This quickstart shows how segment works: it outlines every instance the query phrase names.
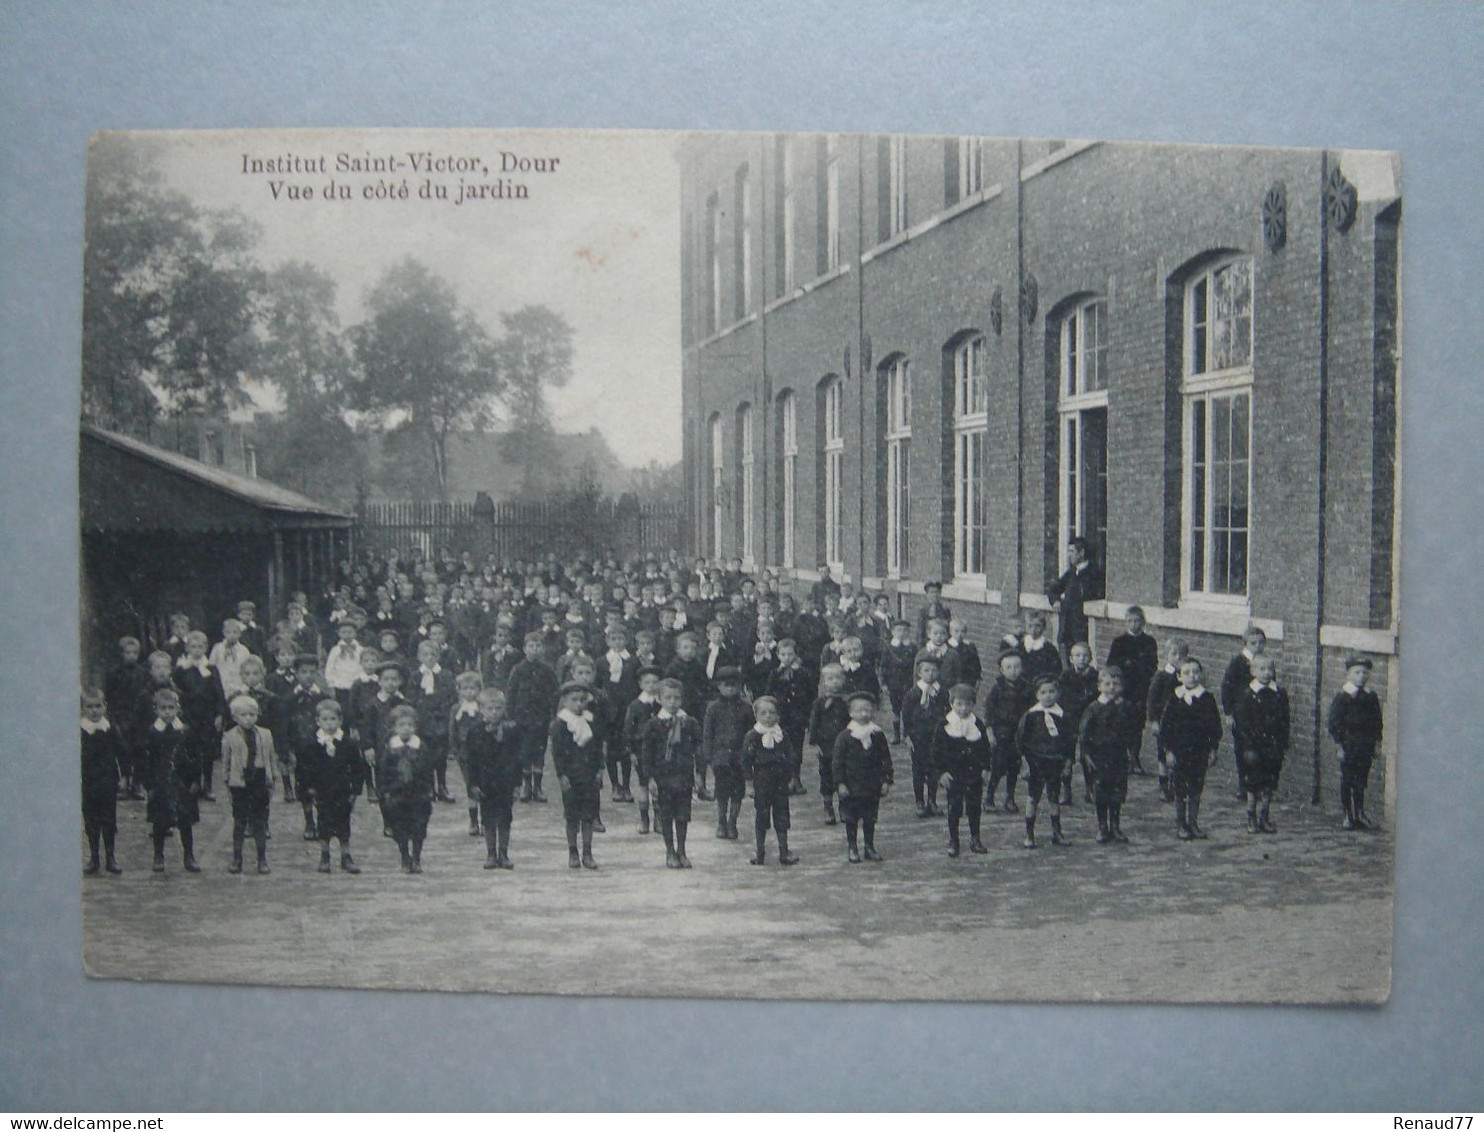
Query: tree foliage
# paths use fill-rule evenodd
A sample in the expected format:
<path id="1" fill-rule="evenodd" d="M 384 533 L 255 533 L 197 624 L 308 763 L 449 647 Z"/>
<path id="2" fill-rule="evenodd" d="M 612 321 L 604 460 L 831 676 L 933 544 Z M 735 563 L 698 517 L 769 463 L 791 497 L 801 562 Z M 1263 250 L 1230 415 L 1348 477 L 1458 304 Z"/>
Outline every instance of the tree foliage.
<path id="1" fill-rule="evenodd" d="M 529 305 L 501 316 L 503 334 L 498 349 L 511 427 L 502 438 L 502 452 L 506 459 L 522 468 L 522 496 L 529 498 L 542 495 L 542 485 L 560 480 L 562 472 L 547 400 L 547 390 L 563 387 L 570 381 L 574 353 L 573 330 L 563 318 L 545 306 Z"/>

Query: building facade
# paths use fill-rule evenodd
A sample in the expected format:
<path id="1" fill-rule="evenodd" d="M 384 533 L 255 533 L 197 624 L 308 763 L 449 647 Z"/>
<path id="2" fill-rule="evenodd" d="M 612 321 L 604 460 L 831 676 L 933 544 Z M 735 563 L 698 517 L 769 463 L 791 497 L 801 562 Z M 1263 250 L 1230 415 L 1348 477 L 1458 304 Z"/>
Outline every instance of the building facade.
<path id="1" fill-rule="evenodd" d="M 1375 685 L 1388 703 L 1389 753 L 1396 737 L 1400 171 L 1393 154 L 965 138 L 743 134 L 698 136 L 682 147 L 682 278 L 686 492 L 696 553 L 777 568 L 788 582 L 806 588 L 823 562 L 859 588 L 884 592 L 910 617 L 931 579 L 981 643 L 1019 627 L 1026 609 L 1049 609 L 1045 590 L 1065 566 L 1068 539 L 1086 536 L 1106 576 L 1106 599 L 1090 606 L 1093 651 L 1100 664 L 1129 604 L 1143 605 L 1153 633 L 1185 636 L 1215 682 L 1249 622 L 1265 628 L 1293 703 L 1295 741 L 1287 787 L 1332 795 L 1333 755 L 1321 715 L 1344 678 L 1341 657 L 1358 650 L 1375 660 Z M 1387 757 L 1386 795 L 1394 793 L 1394 754 Z"/>

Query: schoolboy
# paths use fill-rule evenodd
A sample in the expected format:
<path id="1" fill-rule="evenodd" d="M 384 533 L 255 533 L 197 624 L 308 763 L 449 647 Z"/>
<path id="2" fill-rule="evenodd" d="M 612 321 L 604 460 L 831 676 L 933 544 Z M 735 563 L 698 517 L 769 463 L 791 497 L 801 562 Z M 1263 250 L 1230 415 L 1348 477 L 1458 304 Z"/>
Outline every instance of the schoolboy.
<path id="1" fill-rule="evenodd" d="M 982 679 L 982 662 L 976 645 L 966 637 L 967 625 L 961 618 L 951 618 L 947 623 L 948 634 L 945 644 L 949 652 L 947 663 L 956 676 L 956 683 L 968 684 L 977 691 Z"/>
<path id="2" fill-rule="evenodd" d="M 560 783 L 570 868 L 598 869 L 592 851 L 592 842 L 603 778 L 603 744 L 595 726 L 595 715 L 589 708 L 592 692 L 588 685 L 570 680 L 559 688 L 559 708 L 547 731 L 554 768 Z M 581 835 L 581 853 L 578 849 L 579 831 Z"/>
<path id="3" fill-rule="evenodd" d="M 1098 671 L 1092 664 L 1092 650 L 1086 642 L 1078 641 L 1068 647 L 1068 666 L 1062 672 L 1058 680 L 1058 702 L 1066 715 L 1068 732 L 1075 738 L 1083 711 L 1098 695 Z M 1063 770 L 1062 788 L 1059 804 L 1063 806 L 1072 804 L 1073 759 L 1068 761 Z M 1084 773 L 1084 800 L 1089 804 L 1093 802 L 1091 777 Z"/>
<path id="4" fill-rule="evenodd" d="M 1197 823 L 1207 770 L 1215 758 L 1222 736 L 1222 722 L 1215 698 L 1205 689 L 1203 667 L 1197 659 L 1188 656 L 1180 665 L 1180 684 L 1166 704 L 1160 723 L 1160 736 L 1170 763 L 1175 800 L 1177 835 L 1181 840 L 1204 840 L 1207 836 Z"/>
<path id="5" fill-rule="evenodd" d="M 168 616 L 169 635 L 158 647 L 159 651 L 164 651 L 170 656 L 173 664 L 179 660 L 187 651 L 187 637 L 191 629 L 190 619 L 186 614 L 178 612 Z"/>
<path id="6" fill-rule="evenodd" d="M 1326 720 L 1326 731 L 1340 748 L 1340 794 L 1344 816 L 1342 828 L 1348 831 L 1375 828 L 1365 811 L 1365 795 L 1372 763 L 1383 736 L 1383 714 L 1379 696 L 1367 686 L 1372 673 L 1373 661 L 1361 655 L 1350 655 L 1343 660 L 1347 680 L 1331 701 Z"/>
<path id="7" fill-rule="evenodd" d="M 711 694 L 711 683 L 705 661 L 699 656 L 699 645 L 694 633 L 683 632 L 675 640 L 675 654 L 666 667 L 666 677 L 679 680 L 684 690 L 683 709 L 699 722 Z M 701 800 L 710 800 L 709 795 Z"/>
<path id="8" fill-rule="evenodd" d="M 457 699 L 451 708 L 448 725 L 449 751 L 458 766 L 468 802 L 469 836 L 478 837 L 482 835 L 477 798 L 470 792 L 470 777 L 467 742 L 468 733 L 480 718 L 478 695 L 483 686 L 479 672 L 465 671 L 455 677 Z"/>
<path id="9" fill-rule="evenodd" d="M 242 691 L 253 698 L 259 705 L 260 721 L 272 734 L 276 751 L 279 755 L 279 766 L 286 803 L 294 800 L 293 780 L 295 768 L 295 757 L 291 747 L 292 742 L 288 729 L 288 705 L 285 697 L 277 694 L 266 685 L 266 672 L 262 662 L 255 656 L 251 656 L 242 662 L 239 672 L 243 683 Z"/>
<path id="10" fill-rule="evenodd" d="M 1067 844 L 1062 832 L 1059 799 L 1064 769 L 1072 759 L 1076 735 L 1071 729 L 1065 711 L 1058 703 L 1059 687 L 1057 676 L 1044 670 L 1032 683 L 1036 701 L 1023 716 L 1016 733 L 1016 744 L 1026 762 L 1028 773 L 1028 804 L 1026 810 L 1024 848 L 1036 849 L 1035 826 L 1043 793 L 1050 812 L 1053 845 L 1062 846 Z M 1112 828 L 1118 828 L 1116 818 Z"/>
<path id="11" fill-rule="evenodd" d="M 578 659 L 592 660 L 586 650 L 587 640 L 586 629 L 579 627 L 570 627 L 565 630 L 566 649 L 558 658 L 555 668 L 558 681 L 564 683 L 571 679 L 571 666 Z"/>
<path id="12" fill-rule="evenodd" d="M 988 852 L 981 839 L 981 805 L 985 771 L 991 758 L 987 726 L 974 712 L 975 689 L 967 684 L 959 684 L 950 689 L 946 697 L 950 707 L 945 713 L 934 712 L 926 722 L 932 726 L 925 756 L 935 780 L 940 779 L 947 793 L 948 807 L 947 817 L 949 838 L 948 854 L 952 859 L 960 856 L 960 821 L 967 812 L 970 837 L 970 851 L 979 855 Z"/>
<path id="13" fill-rule="evenodd" d="M 756 720 L 743 737 L 741 757 L 742 773 L 753 781 L 755 854 L 748 863 L 759 866 L 765 863 L 766 834 L 771 825 L 777 840 L 780 864 L 790 867 L 800 859 L 788 849 L 788 833 L 791 826 L 790 805 L 790 782 L 794 760 L 786 733 L 781 725 L 778 703 L 770 696 L 762 695 L 751 706 Z M 736 837 L 734 821 L 731 836 Z"/>
<path id="14" fill-rule="evenodd" d="M 651 797 L 645 772 L 641 761 L 642 751 L 640 740 L 643 724 L 660 710 L 658 689 L 664 673 L 657 665 L 645 664 L 638 669 L 639 691 L 634 700 L 626 707 L 622 725 L 621 744 L 625 754 L 626 765 L 631 762 L 634 766 L 633 779 L 638 785 L 639 833 L 646 836 L 651 830 L 650 817 Z"/>
<path id="15" fill-rule="evenodd" d="M 1109 648 L 1106 665 L 1119 668 L 1123 675 L 1122 684 L 1123 698 L 1138 709 L 1141 717 L 1141 724 L 1134 736 L 1130 750 L 1132 772 L 1139 775 L 1146 774 L 1140 759 L 1143 739 L 1142 715 L 1148 701 L 1150 685 L 1159 665 L 1158 644 L 1152 635 L 1144 632 L 1146 621 L 1143 609 L 1137 605 L 1130 605 L 1125 613 L 1125 631 L 1114 638 Z"/>
<path id="16" fill-rule="evenodd" d="M 849 704 L 844 692 L 844 674 L 838 665 L 832 664 L 822 668 L 820 679 L 820 692 L 812 707 L 807 734 L 809 743 L 816 746 L 819 783 L 827 825 L 835 825 L 837 821 L 835 803 L 837 783 L 833 771 L 833 756 L 836 739 L 848 725 L 851 717 Z"/>
<path id="17" fill-rule="evenodd" d="M 408 699 L 418 713 L 417 732 L 426 749 L 426 755 L 434 776 L 436 802 L 452 804 L 454 799 L 447 789 L 447 765 L 449 750 L 449 727 L 452 710 L 458 699 L 455 679 L 451 671 L 442 664 L 440 645 L 430 638 L 418 646 L 419 667 L 410 684 Z"/>
<path id="18" fill-rule="evenodd" d="M 716 837 L 720 839 L 738 839 L 736 823 L 746 791 L 742 765 L 742 747 L 744 738 L 755 722 L 753 711 L 741 697 L 741 674 L 735 666 L 727 666 L 718 670 L 716 677 L 717 697 L 708 704 L 704 718 L 701 759 L 712 768 L 716 788 L 717 824 Z"/>
<path id="19" fill-rule="evenodd" d="M 918 645 L 910 639 L 911 625 L 905 619 L 897 618 L 890 622 L 890 639 L 882 649 L 880 661 L 880 676 L 882 685 L 888 696 L 893 718 L 893 742 L 900 742 L 903 737 L 903 711 L 907 696 L 916 678 L 914 670 Z"/>
<path id="20" fill-rule="evenodd" d="M 817 690 L 816 682 L 798 655 L 796 643 L 790 636 L 778 641 L 777 665 L 765 685 L 765 693 L 775 700 L 794 765 L 789 789 L 791 796 L 808 793 L 802 782 L 802 768 L 803 748 L 808 732 L 810 719 Z"/>
<path id="21" fill-rule="evenodd" d="M 666 846 L 666 868 L 691 868 L 686 853 L 686 837 L 691 814 L 691 794 L 702 741 L 701 726 L 683 708 L 684 689 L 679 680 L 667 677 L 659 686 L 660 710 L 642 725 L 640 735 L 641 761 Z"/>
<path id="22" fill-rule="evenodd" d="M 340 869 L 352 875 L 361 871 L 350 850 L 352 813 L 355 799 L 361 795 L 365 782 L 364 756 L 359 744 L 343 727 L 344 712 L 337 698 L 321 699 L 316 708 L 316 730 L 312 739 L 294 753 L 304 797 L 315 807 L 314 818 L 321 846 L 321 854 L 317 872 L 331 873 L 331 841 L 338 838 L 340 845 Z"/>
<path id="23" fill-rule="evenodd" d="M 369 791 L 380 801 L 379 758 L 393 732 L 391 713 L 408 703 L 401 693 L 404 669 L 401 664 L 383 660 L 377 670 L 378 690 L 368 703 L 367 716 L 363 717 L 360 741 L 368 763 L 369 775 L 373 789 Z M 388 837 L 393 836 L 389 825 L 384 823 L 383 834 Z"/>
<path id="24" fill-rule="evenodd" d="M 1018 650 L 1004 649 L 998 657 L 999 674 L 986 693 L 980 715 L 990 727 L 992 759 L 984 800 L 984 810 L 996 811 L 995 798 L 1000 781 L 1005 781 L 1004 810 L 1009 813 L 1019 812 L 1015 792 L 1020 770 L 1021 754 L 1016 746 L 1015 737 L 1021 719 L 1032 704 L 1034 697 L 1022 674 L 1023 661 Z"/>
<path id="25" fill-rule="evenodd" d="M 1079 726 L 1077 749 L 1080 758 L 1091 776 L 1099 832 L 1096 839 L 1099 845 L 1114 841 L 1126 843 L 1128 839 L 1121 829 L 1121 808 L 1126 798 L 1133 734 L 1141 729 L 1142 715 L 1122 694 L 1122 672 L 1115 666 L 1106 664 L 1099 674 L 1099 697 L 1084 710 Z"/>
<path id="26" fill-rule="evenodd" d="M 777 669 L 777 641 L 772 620 L 758 619 L 751 649 L 742 663 L 741 670 L 744 688 L 749 695 L 754 698 L 765 693 L 772 674 Z"/>
<path id="27" fill-rule="evenodd" d="M 376 778 L 384 822 L 398 848 L 403 873 L 419 874 L 423 871 L 420 858 L 433 803 L 433 775 L 427 747 L 416 733 L 417 711 L 409 704 L 401 703 L 388 716 L 391 733 L 377 752 Z"/>
<path id="28" fill-rule="evenodd" d="M 1221 713 L 1231 724 L 1233 737 L 1238 797 L 1245 800 L 1248 788 L 1245 780 L 1246 766 L 1240 739 L 1236 733 L 1234 717 L 1237 704 L 1252 678 L 1251 661 L 1266 650 L 1266 633 L 1256 625 L 1249 625 L 1244 632 L 1242 649 L 1230 659 L 1220 685 L 1220 701 Z"/>
<path id="29" fill-rule="evenodd" d="M 927 640 L 927 630 L 931 620 L 941 620 L 947 626 L 952 617 L 950 607 L 941 599 L 942 583 L 936 580 L 930 580 L 924 584 L 924 602 L 917 612 L 917 640 Z"/>
<path id="30" fill-rule="evenodd" d="M 351 690 L 362 673 L 361 658 L 364 647 L 356 638 L 356 628 L 353 621 L 343 620 L 336 625 L 337 643 L 329 650 L 325 663 L 325 679 L 335 697 L 341 704 L 343 710 L 348 708 Z"/>
<path id="31" fill-rule="evenodd" d="M 282 705 L 281 710 L 286 721 L 282 729 L 286 734 L 286 741 L 280 749 L 289 752 L 287 758 L 291 760 L 294 752 L 308 743 L 312 738 L 317 725 L 318 704 L 330 694 L 320 682 L 318 661 L 311 653 L 297 655 L 294 662 L 295 683 Z M 319 835 L 314 823 L 312 802 L 302 797 L 297 797 L 303 813 L 304 823 L 303 841 L 319 840 Z M 286 790 L 285 802 L 295 801 L 295 790 Z M 280 757 L 280 765 L 286 760 Z"/>
<path id="32" fill-rule="evenodd" d="M 1160 721 L 1171 696 L 1180 684 L 1179 667 L 1189 655 L 1188 645 L 1180 637 L 1170 637 L 1165 640 L 1162 656 L 1163 663 L 1152 679 L 1146 709 L 1146 720 L 1150 724 L 1156 747 L 1156 761 L 1160 794 L 1162 802 L 1173 802 L 1174 794 L 1169 761 L 1160 732 Z"/>
<path id="33" fill-rule="evenodd" d="M 230 698 L 243 688 L 239 670 L 243 661 L 253 654 L 241 642 L 242 624 L 234 618 L 230 618 L 222 623 L 223 639 L 212 647 L 208 655 L 209 664 L 217 670 L 224 696 Z"/>
<path id="34" fill-rule="evenodd" d="M 609 724 L 612 712 L 604 693 L 597 685 L 597 672 L 595 662 L 590 658 L 585 656 L 574 661 L 571 670 L 571 682 L 580 685 L 588 690 L 588 702 L 585 710 L 593 717 L 591 723 L 601 749 L 600 774 L 606 763 L 606 754 L 609 736 Z M 594 807 L 593 832 L 606 834 L 606 828 L 601 818 L 602 791 L 600 787 Z"/>
<path id="35" fill-rule="evenodd" d="M 556 712 L 560 685 L 552 668 L 546 663 L 543 633 L 536 631 L 527 634 L 524 640 L 524 658 L 512 668 L 506 691 L 506 708 L 508 717 L 517 730 L 525 762 L 519 801 L 546 803 L 542 788 L 548 727 Z"/>
<path id="36" fill-rule="evenodd" d="M 106 871 L 111 874 L 121 873 L 115 857 L 121 745 L 119 731 L 108 720 L 105 700 L 101 689 L 85 689 L 81 695 L 80 750 L 82 817 L 89 848 L 89 859 L 84 869 L 84 875 L 96 875 L 100 869 L 100 838 L 106 857 Z"/>
<path id="37" fill-rule="evenodd" d="M 937 770 L 934 755 L 934 743 L 950 705 L 948 693 L 939 680 L 939 659 L 924 650 L 918 653 L 915 663 L 917 678 L 915 685 L 906 693 L 902 710 L 902 728 L 908 745 L 911 764 L 913 793 L 917 817 L 926 818 L 940 814 L 937 804 L 938 780 L 943 772 Z M 982 778 L 975 800 L 976 807 L 982 802 Z"/>
<path id="38" fill-rule="evenodd" d="M 269 658 L 269 647 L 268 636 L 256 620 L 257 610 L 256 604 L 249 600 L 243 600 L 236 603 L 236 620 L 241 624 L 240 642 L 250 653 L 258 657 L 266 664 Z"/>
<path id="39" fill-rule="evenodd" d="M 1058 676 L 1063 667 L 1060 655 L 1055 644 L 1045 635 L 1048 622 L 1047 614 L 1038 609 L 1027 612 L 1025 619 L 1025 631 L 1020 635 L 1011 634 L 1006 639 L 1008 644 L 1020 651 L 1023 661 L 1023 675 L 1029 685 L 1034 686 L 1036 679 L 1043 674 Z"/>
<path id="40" fill-rule="evenodd" d="M 859 863 L 861 859 L 880 862 L 884 857 L 875 849 L 874 836 L 880 801 L 889 791 L 894 779 L 889 748 L 884 732 L 872 722 L 877 702 L 869 692 L 856 691 L 848 699 L 849 722 L 835 739 L 832 754 L 832 775 L 846 832 L 849 863 Z M 858 827 L 863 837 L 863 848 L 858 848 L 857 833 Z"/>
<path id="41" fill-rule="evenodd" d="M 119 639 L 120 659 L 108 672 L 105 678 L 103 692 L 107 704 L 111 704 L 110 721 L 118 748 L 119 768 L 122 780 L 121 796 L 136 800 L 143 799 L 143 776 L 140 769 L 137 752 L 142 731 L 153 719 L 153 711 L 141 709 L 150 684 L 149 668 L 141 659 L 141 643 L 136 637 L 126 636 Z"/>
<path id="42" fill-rule="evenodd" d="M 207 638 L 203 632 L 193 630 L 186 634 L 186 652 L 176 663 L 174 678 L 180 692 L 181 714 L 186 725 L 202 744 L 202 779 L 200 797 L 206 801 L 216 801 L 211 791 L 215 764 L 220 752 L 218 744 L 226 705 L 218 673 L 207 658 Z"/>
<path id="43" fill-rule="evenodd" d="M 478 819 L 483 832 L 486 850 L 485 869 L 512 869 L 509 847 L 514 795 L 521 782 L 524 766 L 517 729 L 505 717 L 506 695 L 498 688 L 484 688 L 478 694 L 479 718 L 469 730 L 466 739 L 469 793 L 479 807 Z"/>
<path id="44" fill-rule="evenodd" d="M 344 720 L 345 725 L 351 728 L 359 742 L 364 745 L 371 730 L 372 709 L 371 704 L 380 688 L 377 670 L 381 662 L 380 654 L 373 647 L 367 646 L 360 653 L 361 671 L 352 687 Z"/>
<path id="45" fill-rule="evenodd" d="M 395 663 L 402 667 L 404 671 L 407 667 L 407 659 L 401 650 L 399 636 L 395 631 L 385 630 L 380 633 L 378 641 L 378 650 L 384 662 Z"/>
<path id="46" fill-rule="evenodd" d="M 1270 814 L 1272 798 L 1277 788 L 1289 741 L 1290 725 L 1289 703 L 1286 691 L 1277 684 L 1273 658 L 1267 654 L 1258 654 L 1251 662 L 1253 677 L 1237 703 L 1234 715 L 1234 726 L 1241 739 L 1240 743 L 1246 766 L 1245 780 L 1248 794 L 1247 827 L 1249 832 L 1276 833 Z"/>
<path id="47" fill-rule="evenodd" d="M 961 682 L 958 655 L 948 646 L 949 624 L 947 620 L 933 618 L 928 621 L 926 642 L 922 650 L 936 658 L 939 666 L 939 679 L 947 688 Z"/>
<path id="48" fill-rule="evenodd" d="M 623 724 L 625 711 L 639 693 L 638 661 L 628 648 L 628 632 L 622 624 L 610 622 L 603 637 L 607 648 L 599 660 L 601 701 L 604 711 L 603 728 L 606 767 L 613 801 L 629 803 L 634 801 L 630 786 L 630 761 L 624 743 Z"/>
<path id="49" fill-rule="evenodd" d="M 505 691 L 508 687 L 510 672 L 523 656 L 522 650 L 513 645 L 514 627 L 509 620 L 502 618 L 495 623 L 492 643 L 483 655 L 481 667 L 485 685 Z"/>
<path id="50" fill-rule="evenodd" d="M 193 827 L 199 821 L 200 765 L 200 737 L 193 735 L 180 717 L 181 711 L 179 695 L 173 688 L 161 687 L 153 693 L 155 719 L 144 734 L 142 748 L 148 791 L 146 818 L 150 824 L 154 854 L 152 871 L 165 871 L 164 842 L 172 829 L 178 830 L 181 843 L 184 869 L 193 873 L 200 871 L 193 852 Z"/>
<path id="51" fill-rule="evenodd" d="M 259 706 L 251 696 L 239 694 L 228 703 L 235 726 L 223 735 L 221 746 L 225 781 L 231 796 L 233 824 L 233 857 L 229 872 L 242 873 L 244 839 L 250 835 L 256 845 L 257 873 L 269 873 L 266 846 L 270 800 L 279 772 L 277 758 L 271 733 L 266 728 L 258 726 Z"/>
<path id="52" fill-rule="evenodd" d="M 291 693 L 296 682 L 294 666 L 297 655 L 290 639 L 275 636 L 270 642 L 270 651 L 276 666 L 267 673 L 265 684 L 275 695 L 283 697 Z"/>
<path id="53" fill-rule="evenodd" d="M 839 664 L 845 679 L 845 690 L 847 695 L 855 691 L 868 691 L 879 703 L 880 695 L 879 679 L 874 667 L 865 662 L 863 641 L 857 636 L 847 636 L 841 643 L 841 654 Z"/>

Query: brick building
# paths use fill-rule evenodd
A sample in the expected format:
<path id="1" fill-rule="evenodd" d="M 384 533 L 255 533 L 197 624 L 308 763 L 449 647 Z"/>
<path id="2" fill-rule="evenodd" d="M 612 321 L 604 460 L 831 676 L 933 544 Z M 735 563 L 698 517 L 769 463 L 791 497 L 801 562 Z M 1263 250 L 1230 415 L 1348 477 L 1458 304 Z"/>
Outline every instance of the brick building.
<path id="1" fill-rule="evenodd" d="M 823 561 L 858 586 L 885 591 L 910 616 L 931 578 L 982 643 L 1017 626 L 1026 608 L 1049 608 L 1045 589 L 1064 567 L 1068 538 L 1084 534 L 1106 573 L 1106 599 L 1089 607 L 1099 664 L 1128 604 L 1141 603 L 1157 636 L 1180 632 L 1217 679 L 1249 620 L 1266 629 L 1295 713 L 1287 791 L 1333 794 L 1334 760 L 1320 716 L 1344 678 L 1339 658 L 1356 649 L 1376 660 L 1375 684 L 1389 706 L 1385 796 L 1393 796 L 1398 670 L 1397 543 L 1400 179 L 1395 156 L 1375 153 L 918 137 L 699 135 L 682 146 L 682 288 L 686 491 L 696 551 L 774 567 L 802 589 Z"/>

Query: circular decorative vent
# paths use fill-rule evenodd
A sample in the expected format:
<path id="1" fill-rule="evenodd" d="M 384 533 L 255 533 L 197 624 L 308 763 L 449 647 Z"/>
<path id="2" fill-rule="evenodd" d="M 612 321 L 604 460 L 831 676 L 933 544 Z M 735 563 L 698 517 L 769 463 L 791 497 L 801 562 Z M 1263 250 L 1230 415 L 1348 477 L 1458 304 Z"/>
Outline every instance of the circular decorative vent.
<path id="1" fill-rule="evenodd" d="M 1287 230 L 1287 203 L 1286 184 L 1281 181 L 1275 181 L 1264 196 L 1262 207 L 1262 219 L 1265 244 L 1271 252 L 1277 252 L 1286 244 Z"/>
<path id="2" fill-rule="evenodd" d="M 1033 272 L 1026 270 L 1021 283 L 1020 294 L 1020 308 L 1022 316 L 1026 322 L 1034 322 L 1038 307 L 1038 284 Z"/>
<path id="3" fill-rule="evenodd" d="M 990 300 L 990 324 L 996 336 L 1001 336 L 1003 325 L 1003 301 L 1002 288 L 996 285 Z"/>
<path id="4" fill-rule="evenodd" d="M 1346 232 L 1354 223 L 1356 216 L 1358 196 L 1355 186 L 1347 180 L 1337 164 L 1331 169 L 1325 189 L 1325 207 L 1330 220 L 1337 231 Z"/>

